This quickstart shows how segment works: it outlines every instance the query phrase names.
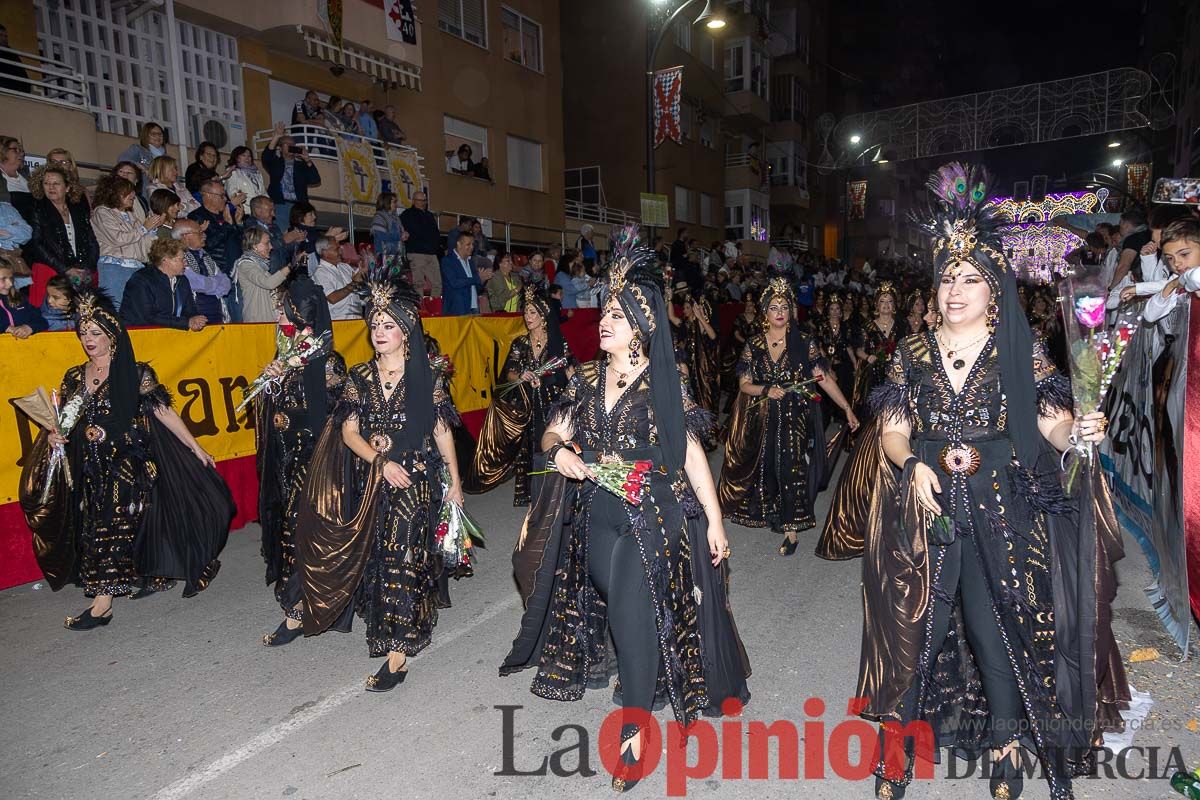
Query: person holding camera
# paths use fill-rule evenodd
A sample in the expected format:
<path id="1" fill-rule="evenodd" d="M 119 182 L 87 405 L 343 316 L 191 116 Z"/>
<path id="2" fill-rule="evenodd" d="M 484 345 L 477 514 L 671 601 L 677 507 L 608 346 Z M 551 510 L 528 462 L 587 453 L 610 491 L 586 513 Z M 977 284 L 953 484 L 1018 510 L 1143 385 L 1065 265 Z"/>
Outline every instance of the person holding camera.
<path id="1" fill-rule="evenodd" d="M 286 220 L 291 205 L 297 202 L 308 202 L 308 188 L 321 185 L 321 178 L 305 146 L 297 146 L 293 137 L 287 133 L 283 123 L 279 122 L 275 126 L 272 138 L 264 149 L 261 162 L 268 175 L 268 195 L 274 203 L 278 217 Z"/>

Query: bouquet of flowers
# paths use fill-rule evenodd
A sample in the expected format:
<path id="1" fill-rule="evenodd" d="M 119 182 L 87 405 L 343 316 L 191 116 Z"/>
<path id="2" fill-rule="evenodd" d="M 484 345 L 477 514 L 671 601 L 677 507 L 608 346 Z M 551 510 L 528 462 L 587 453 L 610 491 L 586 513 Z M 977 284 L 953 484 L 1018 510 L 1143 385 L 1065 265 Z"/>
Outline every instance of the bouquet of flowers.
<path id="1" fill-rule="evenodd" d="M 275 394 L 281 389 L 284 376 L 293 370 L 304 367 L 312 360 L 329 353 L 332 348 L 332 338 L 329 331 L 315 336 L 311 328 L 298 329 L 293 325 L 281 325 L 277 330 L 276 337 L 277 353 L 276 360 L 284 365 L 285 370 L 283 375 L 272 375 L 265 369 L 244 392 L 244 399 L 234 411 L 238 413 L 255 397 L 264 391 L 269 395 Z"/>
<path id="2" fill-rule="evenodd" d="M 1136 319 L 1130 311 L 1123 312 L 1112 330 L 1105 329 L 1107 288 L 1097 275 L 1075 275 L 1064 280 L 1062 297 L 1064 326 L 1068 347 L 1068 359 L 1076 417 L 1100 410 L 1136 326 Z M 1083 461 L 1092 459 L 1094 447 L 1092 443 L 1080 441 L 1073 446 L 1077 456 L 1068 473 L 1066 489 L 1070 495 Z"/>
<path id="3" fill-rule="evenodd" d="M 819 377 L 812 378 L 777 387 L 783 390 L 785 394 L 790 393 L 794 393 L 802 395 L 806 399 L 812 401 L 819 399 L 819 395 L 813 390 L 808 387 L 823 380 Z M 761 395 L 750 402 L 747 409 L 752 409 L 769 399 L 766 390 Z"/>
<path id="4" fill-rule="evenodd" d="M 54 431 L 65 437 L 69 435 L 81 416 L 84 402 L 84 393 L 77 393 L 64 404 L 60 404 L 60 398 L 56 389 L 48 393 L 40 386 L 35 392 L 24 397 L 13 400 L 14 404 L 28 415 L 37 424 L 47 430 Z M 66 453 L 64 445 L 54 445 L 48 463 L 40 500 L 44 505 L 48 500 L 52 482 L 58 469 L 66 463 Z M 64 475 L 68 486 L 73 486 L 73 480 L 69 470 L 65 470 Z"/>
<path id="5" fill-rule="evenodd" d="M 429 360 L 435 383 L 443 377 L 450 378 L 454 372 L 454 368 L 450 358 L 446 355 L 439 355 L 437 356 L 432 356 Z"/>
<path id="6" fill-rule="evenodd" d="M 653 463 L 647 459 L 631 462 L 613 460 L 599 462 L 589 466 L 596 477 L 595 482 L 602 488 L 632 505 L 640 505 L 649 491 L 649 480 L 648 475 L 653 469 Z M 558 471 L 552 461 L 546 470 L 533 472 L 529 474 L 545 474 Z"/>
<path id="7" fill-rule="evenodd" d="M 460 566 L 470 566 L 474 565 L 473 549 L 486 547 L 483 533 L 477 522 L 457 503 L 447 501 L 443 502 L 438 524 L 435 530 L 435 548 L 442 553 L 445 566 L 452 568 Z M 443 468 L 442 472 L 443 496 L 449 489 L 450 483 L 448 471 Z"/>
<path id="8" fill-rule="evenodd" d="M 565 356 L 558 356 L 544 363 L 532 371 L 536 378 L 540 378 L 550 376 L 556 371 L 568 365 L 569 361 Z M 495 396 L 502 397 L 508 394 L 524 382 L 520 380 L 500 384 L 494 387 Z"/>

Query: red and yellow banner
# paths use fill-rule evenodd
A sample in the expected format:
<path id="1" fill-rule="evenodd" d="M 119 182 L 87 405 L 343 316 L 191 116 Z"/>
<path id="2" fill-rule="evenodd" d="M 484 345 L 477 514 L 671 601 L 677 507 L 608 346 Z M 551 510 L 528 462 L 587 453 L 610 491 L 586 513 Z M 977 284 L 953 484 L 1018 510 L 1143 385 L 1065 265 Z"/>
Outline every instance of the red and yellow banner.
<path id="1" fill-rule="evenodd" d="M 138 360 L 148 362 L 174 397 L 174 406 L 204 447 L 220 462 L 254 454 L 254 431 L 248 424 L 249 409 L 234 414 L 246 387 L 274 355 L 274 338 L 272 325 L 230 325 L 210 327 L 198 333 L 161 329 L 132 330 L 131 337 Z M 505 359 L 511 341 L 525 329 L 520 316 L 428 318 L 424 323 L 456 367 L 450 388 L 459 410 L 465 412 L 487 408 L 496 372 Z M 39 386 L 58 388 L 65 370 L 86 360 L 74 333 L 41 333 L 24 340 L 0 336 L 0 381 L 6 401 L 33 392 Z M 34 425 L 9 402 L 0 403 L 0 503 L 16 502 L 21 464 L 38 431 Z M 363 323 L 356 321 L 335 322 L 335 346 L 350 365 L 368 360 L 373 355 Z"/>

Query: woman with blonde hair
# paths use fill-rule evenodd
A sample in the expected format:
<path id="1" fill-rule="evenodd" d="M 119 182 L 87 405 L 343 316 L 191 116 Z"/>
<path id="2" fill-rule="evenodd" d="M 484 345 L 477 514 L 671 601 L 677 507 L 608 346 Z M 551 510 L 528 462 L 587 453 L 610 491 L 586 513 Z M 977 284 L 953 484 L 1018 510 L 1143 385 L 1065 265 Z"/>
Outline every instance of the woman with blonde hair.
<path id="1" fill-rule="evenodd" d="M 151 163 L 149 170 L 148 194 L 152 194 L 155 190 L 162 189 L 169 190 L 179 197 L 181 208 L 178 216 L 185 217 L 201 206 L 179 178 L 179 168 L 178 161 L 173 157 L 164 155 L 155 158 Z"/>

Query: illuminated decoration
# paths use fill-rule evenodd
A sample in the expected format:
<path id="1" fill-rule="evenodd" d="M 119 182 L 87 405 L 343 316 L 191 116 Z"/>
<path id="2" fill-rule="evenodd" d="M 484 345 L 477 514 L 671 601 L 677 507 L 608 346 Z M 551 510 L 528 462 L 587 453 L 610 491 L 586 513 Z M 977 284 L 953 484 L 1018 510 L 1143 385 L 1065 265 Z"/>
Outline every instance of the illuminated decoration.
<path id="1" fill-rule="evenodd" d="M 948 98 L 846 116 L 835 124 L 818 126 L 826 144 L 818 165 L 823 174 L 855 162 L 861 145 L 881 146 L 893 162 L 1090 136 L 1147 127 L 1151 121 L 1146 113 L 1153 83 L 1149 73 L 1129 67 L 1090 74 Z M 840 144 L 850 142 L 852 135 L 859 135 L 859 143 L 846 150 Z"/>
<path id="2" fill-rule="evenodd" d="M 760 220 L 758 216 L 754 216 L 751 220 L 750 233 L 750 239 L 758 241 L 769 241 L 769 231 L 767 226 Z"/>
<path id="3" fill-rule="evenodd" d="M 1018 274 L 1030 281 L 1040 284 L 1048 284 L 1069 270 L 1070 266 L 1065 261 L 1066 255 L 1084 245 L 1084 241 L 1071 231 L 1045 222 L 1027 222 L 1003 227 L 1000 231 L 1005 252 Z"/>
<path id="4" fill-rule="evenodd" d="M 1009 197 L 993 197 L 990 201 L 1000 218 L 1013 222 L 1048 222 L 1055 217 L 1063 215 L 1089 213 L 1103 209 L 1103 204 L 1108 192 L 1105 188 L 1094 192 L 1083 191 L 1067 193 L 1047 194 L 1043 200 L 1039 201 Z"/>
<path id="5" fill-rule="evenodd" d="M 1146 205 L 1150 189 L 1152 164 L 1148 163 L 1131 163 L 1126 166 L 1127 190 L 1127 203 L 1128 207 L 1139 206 L 1143 207 Z"/>
<path id="6" fill-rule="evenodd" d="M 857 180 L 848 182 L 849 220 L 865 220 L 866 212 L 867 180 Z"/>

